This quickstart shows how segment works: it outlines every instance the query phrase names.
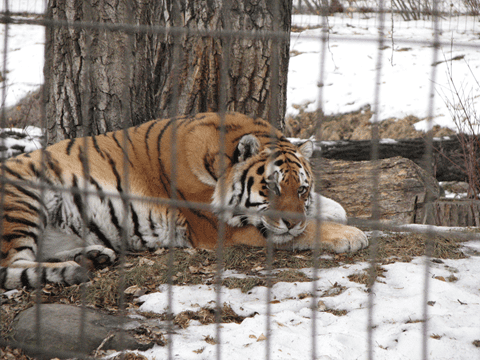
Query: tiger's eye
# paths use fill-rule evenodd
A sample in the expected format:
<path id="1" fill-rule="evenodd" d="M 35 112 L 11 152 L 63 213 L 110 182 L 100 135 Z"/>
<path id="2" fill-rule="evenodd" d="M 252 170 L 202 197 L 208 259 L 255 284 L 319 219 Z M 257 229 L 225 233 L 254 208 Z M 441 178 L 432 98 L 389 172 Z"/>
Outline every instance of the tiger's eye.
<path id="1" fill-rule="evenodd" d="M 298 193 L 299 195 L 303 195 L 307 190 L 307 187 L 305 186 L 300 186 L 298 189 Z"/>

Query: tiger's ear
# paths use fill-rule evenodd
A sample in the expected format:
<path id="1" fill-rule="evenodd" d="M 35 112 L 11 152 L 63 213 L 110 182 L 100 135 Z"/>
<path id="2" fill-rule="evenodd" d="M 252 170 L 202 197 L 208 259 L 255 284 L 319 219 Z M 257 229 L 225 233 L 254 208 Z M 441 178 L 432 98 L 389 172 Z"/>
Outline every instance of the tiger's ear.
<path id="1" fill-rule="evenodd" d="M 260 147 L 260 143 L 258 139 L 253 135 L 244 135 L 240 140 L 234 152 L 233 159 L 233 164 L 244 161 L 252 156 L 256 155 L 259 151 Z"/>
<path id="2" fill-rule="evenodd" d="M 298 147 L 298 148 L 300 152 L 304 157 L 308 159 L 308 158 L 312 157 L 314 150 L 314 145 L 312 141 L 311 140 L 307 140 L 307 141 Z"/>

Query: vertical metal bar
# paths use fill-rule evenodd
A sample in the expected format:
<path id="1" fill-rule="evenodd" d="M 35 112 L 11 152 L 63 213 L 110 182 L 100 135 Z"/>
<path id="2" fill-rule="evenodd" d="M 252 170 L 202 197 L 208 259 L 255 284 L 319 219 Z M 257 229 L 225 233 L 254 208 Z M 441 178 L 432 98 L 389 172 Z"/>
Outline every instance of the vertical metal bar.
<path id="1" fill-rule="evenodd" d="M 36 305 L 35 318 L 35 326 L 36 346 L 41 350 L 43 350 L 43 345 L 41 341 L 41 299 L 40 290 L 42 286 L 39 280 L 35 286 L 35 301 Z M 46 161 L 45 150 L 47 143 L 47 138 L 45 129 L 47 129 L 47 122 L 45 110 L 45 101 L 43 101 L 41 119 L 42 129 L 44 132 L 44 136 L 42 141 L 41 152 L 40 177 L 42 180 L 45 175 L 46 167 Z M 43 261 L 43 245 L 45 237 L 44 231 L 41 230 L 38 237 L 36 258 L 38 275 L 39 273 L 40 275 L 42 268 L 41 262 Z M 40 201 L 44 201 L 45 190 L 48 185 L 40 181 Z M 40 223 L 45 223 L 44 218 L 44 212 L 39 212 L 39 219 Z M 46 84 L 45 82 L 42 94 L 44 100 L 45 100 L 46 88 Z M 44 58 L 46 53 L 46 47 L 45 45 Z M 45 37 L 45 42 L 48 40 Z"/>
<path id="2" fill-rule="evenodd" d="M 5 129 L 5 123 L 6 117 L 5 110 L 8 80 L 7 64 L 8 46 L 9 20 L 10 20 L 9 7 L 9 0 L 4 0 L 4 16 L 5 18 L 3 46 L 4 51 L 2 60 L 3 64 L 3 83 L 1 87 L 1 100 L 0 127 Z M 3 225 L 5 198 L 5 184 L 6 186 L 5 177 L 6 172 L 5 169 L 5 162 L 1 160 L 0 167 L 0 236 L 0 247 L 3 242 L 3 234 L 4 232 Z M 5 141 L 3 137 L 0 140 L 0 144 L 3 149 Z M 1 312 L 0 313 L 0 323 L 2 321 Z"/>
<path id="3" fill-rule="evenodd" d="M 80 194 L 83 204 L 88 204 L 88 197 L 89 199 L 87 180 L 90 176 L 90 169 L 88 155 L 88 142 L 87 135 L 94 135 L 88 133 L 91 128 L 92 119 L 89 118 L 90 102 L 85 95 L 80 105 L 81 111 L 82 123 L 84 128 L 80 130 L 83 137 L 82 141 L 85 155 L 81 157 L 84 184 L 79 186 Z M 84 59 L 84 65 L 85 71 L 82 75 L 84 84 L 87 87 L 91 86 L 91 66 L 92 62 L 91 55 L 91 34 L 94 29 L 78 28 L 75 30 L 79 32 L 84 32 L 86 45 Z M 86 322 L 85 286 L 82 285 L 80 289 L 80 297 L 82 306 L 80 308 L 80 315 L 79 344 L 85 344 L 85 320 Z M 87 227 L 88 221 L 85 207 L 81 207 L 81 217 L 83 222 L 83 226 L 81 230 L 82 238 L 82 260 L 80 265 L 86 269 L 86 251 Z M 93 12 L 91 3 L 86 1 L 83 5 L 83 21 L 93 21 Z M 87 127 L 85 130 L 85 123 Z"/>
<path id="4" fill-rule="evenodd" d="M 322 126 L 324 114 L 323 106 L 324 102 L 324 86 L 326 74 L 326 57 L 328 37 L 328 3 L 324 0 L 322 2 L 322 19 L 320 43 L 320 52 L 319 77 L 318 100 L 316 124 L 316 141 L 322 141 Z M 320 217 L 322 204 L 319 202 L 315 211 L 315 239 L 319 239 L 314 243 L 313 256 L 313 271 L 312 294 L 312 300 L 311 304 L 312 314 L 311 345 L 311 360 L 317 359 L 318 346 L 316 341 L 317 327 L 317 313 L 318 309 L 317 294 L 317 281 L 319 264 L 321 233 L 322 220 L 321 222 Z M 317 192 L 322 190 L 320 189 L 316 189 Z M 320 172 L 318 174 L 320 177 Z"/>
<path id="5" fill-rule="evenodd" d="M 227 165 L 226 160 L 226 129 L 225 125 L 227 108 L 227 99 L 229 81 L 230 55 L 233 41 L 238 38 L 231 34 L 222 37 L 223 49 L 223 58 L 220 64 L 220 70 L 219 89 L 220 87 L 218 109 L 220 116 L 219 149 L 220 160 L 219 165 L 221 174 L 225 173 Z M 215 289 L 216 297 L 215 302 L 216 306 L 215 313 L 216 360 L 220 360 L 222 347 L 221 328 L 222 300 L 221 294 L 223 275 L 224 246 L 226 231 L 226 225 L 222 210 L 220 214 L 218 226 L 217 246 L 216 250 L 217 260 L 215 275 Z M 221 19 L 225 19 L 224 24 L 224 30 L 231 30 L 231 23 L 227 20 L 231 15 L 231 0 L 223 0 Z M 220 205 L 222 209 L 226 206 L 226 191 L 225 176 L 219 177 L 220 197 Z"/>
<path id="6" fill-rule="evenodd" d="M 278 36 L 281 33 L 279 24 L 280 20 L 280 16 L 279 1 L 274 1 L 270 3 L 272 7 L 272 15 L 273 35 L 270 40 L 271 42 L 271 54 L 272 58 L 271 67 L 271 79 L 270 98 L 268 99 L 270 103 L 269 114 L 269 121 L 273 127 L 277 127 L 281 122 L 279 121 L 280 117 L 284 119 L 285 114 L 280 114 L 278 109 L 279 85 L 279 58 L 281 51 L 281 42 Z M 274 252 L 273 243 L 270 239 L 270 235 L 267 235 L 266 274 L 266 285 L 267 289 L 266 300 L 266 324 L 265 359 L 268 360 L 271 358 L 272 337 L 271 319 L 272 277 L 273 258 Z M 270 196 L 270 203 L 273 203 L 271 194 Z M 272 128 L 272 139 L 275 139 Z M 269 41 L 268 37 L 262 41 Z M 277 211 L 277 208 L 271 209 Z"/>
<path id="7" fill-rule="evenodd" d="M 168 257 L 167 261 L 168 265 L 167 276 L 168 291 L 167 328 L 167 347 L 169 360 L 173 358 L 173 323 L 174 319 L 173 308 L 173 273 L 174 257 L 175 253 L 174 248 L 176 230 L 174 225 L 178 210 L 178 206 L 172 205 L 173 209 L 170 209 L 168 223 L 170 223 L 168 237 Z M 177 142 L 177 122 L 173 121 L 172 126 L 170 154 L 171 169 L 170 186 L 171 199 L 175 202 L 178 198 L 177 193 Z M 178 34 L 173 35 L 173 54 L 174 74 L 174 79 L 178 80 L 180 75 L 181 67 L 181 45 L 182 35 Z M 178 109 L 179 87 L 178 81 L 174 81 L 172 92 L 172 101 L 168 108 L 169 117 L 177 116 Z M 180 2 L 173 1 L 171 10 L 172 22 L 175 27 L 186 26 L 182 22 Z"/>
<path id="8" fill-rule="evenodd" d="M 41 117 L 41 127 L 44 134 L 41 146 L 41 154 L 40 175 L 41 179 L 44 176 L 46 168 L 44 150 L 46 147 L 48 139 L 47 138 L 47 122 L 45 105 L 46 101 L 47 87 L 48 86 L 47 82 L 50 76 L 44 76 L 44 82 L 42 94 Z M 40 307 L 41 299 L 39 294 L 41 285 L 38 283 L 36 301 L 36 308 L 35 319 L 36 323 L 35 325 L 37 345 L 40 340 L 41 331 L 41 327 L 40 323 L 41 319 L 41 314 Z M 42 257 L 41 252 L 44 239 L 44 233 L 41 231 L 38 238 L 37 255 L 37 261 L 41 261 Z M 45 188 L 44 184 L 40 183 L 40 198 L 43 202 Z M 46 25 L 45 30 L 45 35 L 44 58 L 45 60 L 47 48 L 46 44 L 47 38 L 48 28 Z M 43 212 L 39 214 L 40 220 L 43 221 Z M 47 8 L 47 4 L 45 4 L 45 15 L 48 13 Z M 42 265 L 38 264 L 38 270 L 40 271 Z M 44 69 L 44 72 L 47 72 L 51 69 Z"/>
<path id="9" fill-rule="evenodd" d="M 430 271 L 430 258 L 433 252 L 433 229 L 429 227 L 427 232 L 426 243 L 424 279 L 424 293 L 422 305 L 423 318 L 422 331 L 422 359 L 428 359 L 428 301 L 430 282 L 429 269 Z M 428 174 L 433 174 L 432 162 L 433 140 L 433 135 L 431 130 L 433 127 L 434 105 L 436 78 L 436 66 L 432 66 L 428 105 L 427 130 L 428 128 L 425 156 L 426 170 Z M 432 55 L 432 64 L 436 64 L 438 60 L 438 52 L 440 44 L 439 35 L 438 5 L 437 1 L 433 1 L 433 20 L 434 33 Z M 426 205 L 425 214 L 425 221 L 427 225 L 434 225 L 433 212 L 431 196 L 427 193 L 425 201 Z"/>
<path id="10" fill-rule="evenodd" d="M 379 173 L 377 163 L 379 156 L 379 132 L 378 127 L 380 107 L 381 69 L 382 71 L 383 60 L 384 28 L 385 17 L 384 12 L 384 5 L 383 0 L 379 0 L 379 13 L 378 40 L 376 70 L 374 97 L 374 120 L 372 126 L 372 148 L 371 152 L 372 170 L 372 219 L 377 222 L 380 218 L 380 211 L 378 202 L 379 198 L 379 193 L 378 189 L 379 183 Z M 374 228 L 373 234 L 371 238 L 369 275 L 370 279 L 369 283 L 368 302 L 367 340 L 368 360 L 374 359 L 373 342 L 374 322 L 373 318 L 374 310 L 374 303 L 373 305 L 374 295 L 373 290 L 375 282 L 376 265 L 377 257 L 377 251 L 378 229 Z"/>
<path id="11" fill-rule="evenodd" d="M 124 50 L 125 54 L 125 72 L 124 76 L 125 80 L 122 92 L 122 105 L 130 111 L 126 112 L 129 116 L 124 118 L 122 126 L 123 138 L 122 144 L 123 150 L 123 172 L 122 181 L 124 185 L 121 196 L 124 209 L 124 215 L 121 236 L 121 248 L 119 256 L 119 283 L 118 288 L 119 296 L 118 303 L 122 324 L 125 320 L 126 315 L 125 306 L 125 269 L 126 255 L 128 240 L 131 226 L 129 220 L 130 215 L 131 194 L 129 172 L 129 153 L 128 128 L 131 126 L 132 112 L 130 92 L 132 84 L 133 49 L 134 43 L 135 30 L 123 31 L 127 38 L 126 45 Z M 134 14 L 135 8 L 133 0 L 125 0 L 125 21 L 126 25 L 131 25 L 135 23 L 135 19 Z M 119 342 L 122 343 L 125 337 L 125 333 L 123 329 L 119 333 Z M 105 27 L 104 23 L 101 28 Z M 118 349 L 123 351 L 126 349 Z"/>

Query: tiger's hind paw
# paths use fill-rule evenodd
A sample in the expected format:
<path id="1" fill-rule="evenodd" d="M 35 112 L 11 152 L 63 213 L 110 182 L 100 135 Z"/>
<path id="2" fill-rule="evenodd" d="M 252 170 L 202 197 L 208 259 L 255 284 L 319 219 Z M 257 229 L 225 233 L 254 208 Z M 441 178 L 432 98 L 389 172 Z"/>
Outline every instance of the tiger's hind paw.
<path id="1" fill-rule="evenodd" d="M 52 278 L 48 279 L 50 283 L 51 282 L 65 283 L 67 286 L 81 284 L 89 281 L 93 279 L 93 275 L 90 271 L 83 267 L 76 264 L 78 266 L 69 266 L 65 268 L 62 281 L 56 278 Z"/>

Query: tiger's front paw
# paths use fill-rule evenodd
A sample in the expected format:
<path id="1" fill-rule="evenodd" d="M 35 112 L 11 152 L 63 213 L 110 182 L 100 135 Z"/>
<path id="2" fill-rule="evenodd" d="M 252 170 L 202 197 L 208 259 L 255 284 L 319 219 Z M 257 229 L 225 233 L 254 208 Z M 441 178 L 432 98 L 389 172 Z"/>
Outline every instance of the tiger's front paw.
<path id="1" fill-rule="evenodd" d="M 355 252 L 362 249 L 367 247 L 369 243 L 367 237 L 364 232 L 354 227 L 344 225 L 330 233 L 326 235 L 322 242 L 328 249 L 338 253 L 351 252 Z"/>
<path id="2" fill-rule="evenodd" d="M 116 258 L 115 252 L 108 248 L 104 247 L 100 245 L 93 245 L 86 247 L 85 250 L 75 256 L 74 261 L 79 264 L 85 266 L 88 270 L 92 271 L 95 269 L 100 269 L 112 265 Z"/>

